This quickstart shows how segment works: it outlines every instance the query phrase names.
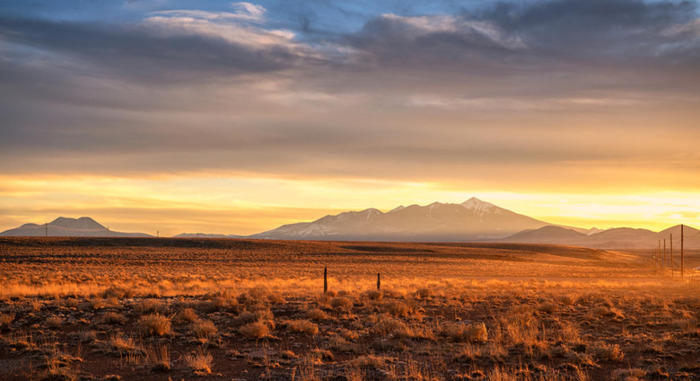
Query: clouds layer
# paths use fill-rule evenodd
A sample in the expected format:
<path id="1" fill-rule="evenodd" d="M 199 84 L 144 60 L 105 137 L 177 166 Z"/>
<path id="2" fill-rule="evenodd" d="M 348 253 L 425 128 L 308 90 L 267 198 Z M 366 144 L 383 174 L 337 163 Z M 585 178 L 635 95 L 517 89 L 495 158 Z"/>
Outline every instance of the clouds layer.
<path id="1" fill-rule="evenodd" d="M 152 7 L 129 12 L 130 17 L 101 20 L 99 6 L 79 17 L 52 17 L 19 10 L 0 17 L 0 134 L 0 159 L 18 163 L 3 170 L 7 173 L 89 173 L 106 174 L 215 171 L 229 171 L 311 177 L 335 176 L 449 179 L 459 172 L 482 184 L 500 183 L 499 170 L 517 178 L 519 173 L 536 173 L 532 181 L 585 176 L 607 182 L 619 177 L 638 185 L 650 180 L 629 168 L 630 163 L 651 163 L 660 170 L 695 171 L 696 165 L 676 158 L 696 156 L 698 95 L 700 91 L 700 28 L 696 2 L 646 2 L 634 0 L 561 0 L 465 4 L 439 3 L 432 9 L 394 5 L 394 9 L 352 8 L 342 2 L 303 2 L 292 13 L 281 3 L 234 3 L 200 9 Z M 590 168 L 617 168 L 617 173 L 602 177 Z"/>

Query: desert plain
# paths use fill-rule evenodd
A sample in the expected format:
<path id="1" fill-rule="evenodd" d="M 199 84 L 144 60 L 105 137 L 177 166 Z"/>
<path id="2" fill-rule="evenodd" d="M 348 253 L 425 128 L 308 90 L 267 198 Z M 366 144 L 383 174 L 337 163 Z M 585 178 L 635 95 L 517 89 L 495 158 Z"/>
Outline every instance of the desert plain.
<path id="1" fill-rule="evenodd" d="M 700 380 L 700 291 L 693 268 L 700 265 L 700 252 L 686 251 L 684 276 L 681 280 L 676 256 L 674 273 L 651 262 L 652 251 L 620 251 L 549 245 L 516 244 L 332 242 L 213 239 L 127 238 L 0 238 L 0 380 L 493 380 Z M 324 269 L 327 269 L 327 289 L 324 293 Z"/>

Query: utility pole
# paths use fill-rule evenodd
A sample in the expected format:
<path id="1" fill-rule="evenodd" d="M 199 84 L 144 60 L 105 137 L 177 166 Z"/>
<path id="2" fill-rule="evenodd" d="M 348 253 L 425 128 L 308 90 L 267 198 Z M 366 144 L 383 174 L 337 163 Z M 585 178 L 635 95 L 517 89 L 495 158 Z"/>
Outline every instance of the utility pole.
<path id="1" fill-rule="evenodd" d="M 685 225 L 681 224 L 681 274 L 682 280 L 684 277 L 684 226 Z"/>
<path id="2" fill-rule="evenodd" d="M 659 266 L 662 270 L 663 268 L 663 263 L 661 260 L 661 240 L 658 241 L 657 252 L 657 261 L 659 264 Z"/>

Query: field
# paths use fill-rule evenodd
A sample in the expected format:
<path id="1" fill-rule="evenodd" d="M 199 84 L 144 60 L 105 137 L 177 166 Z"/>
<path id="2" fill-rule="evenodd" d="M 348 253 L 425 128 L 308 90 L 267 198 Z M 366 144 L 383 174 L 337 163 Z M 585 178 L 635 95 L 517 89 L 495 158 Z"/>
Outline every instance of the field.
<path id="1" fill-rule="evenodd" d="M 192 239 L 68 238 L 1 238 L 0 243 L 0 380 L 410 380 L 700 380 L 700 290 L 688 270 L 684 281 L 650 265 L 650 252 L 623 252 L 548 245 L 373 243 Z M 700 252 L 692 252 L 687 255 L 686 268 L 700 265 Z M 328 268 L 328 291 L 323 293 L 323 271 Z"/>

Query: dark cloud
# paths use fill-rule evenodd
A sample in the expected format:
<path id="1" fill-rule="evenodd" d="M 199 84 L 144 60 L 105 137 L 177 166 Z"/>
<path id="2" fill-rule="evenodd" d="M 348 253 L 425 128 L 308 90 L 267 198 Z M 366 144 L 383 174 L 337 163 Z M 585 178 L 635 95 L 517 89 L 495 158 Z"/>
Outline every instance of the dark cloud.
<path id="1" fill-rule="evenodd" d="M 445 16 L 439 15 L 413 17 L 382 15 L 366 23 L 362 31 L 346 36 L 347 43 L 360 51 L 365 62 L 426 70 L 450 70 L 468 72 L 490 72 L 496 70 L 545 70 L 597 65 L 587 70 L 630 63 L 639 68 L 648 65 L 674 65 L 687 66 L 699 64 L 700 28 L 692 23 L 697 17 L 697 4 L 691 1 L 646 3 L 640 0 L 557 0 L 523 3 L 503 2 L 475 11 L 464 11 L 458 14 Z"/>
<path id="2" fill-rule="evenodd" d="M 283 69 L 293 65 L 302 58 L 299 53 L 284 45 L 248 46 L 236 43 L 217 36 L 198 34 L 167 34 L 143 25 L 103 25 L 99 24 L 0 17 L 0 40 L 72 57 L 94 64 L 97 74 L 108 75 L 113 72 L 120 76 L 139 80 L 177 82 L 189 79 L 201 79 L 214 76 L 267 72 Z"/>
<path id="3" fill-rule="evenodd" d="M 663 45 L 676 43 L 689 37 L 670 33 L 672 28 L 692 21 L 696 16 L 696 4 L 690 1 L 672 2 L 645 2 L 641 0 L 557 0 L 526 5 L 511 3 L 500 3 L 475 16 L 492 21 L 508 33 L 520 36 L 529 47 L 553 53 L 565 53 L 569 55 L 616 58 L 654 57 L 665 54 Z"/>

